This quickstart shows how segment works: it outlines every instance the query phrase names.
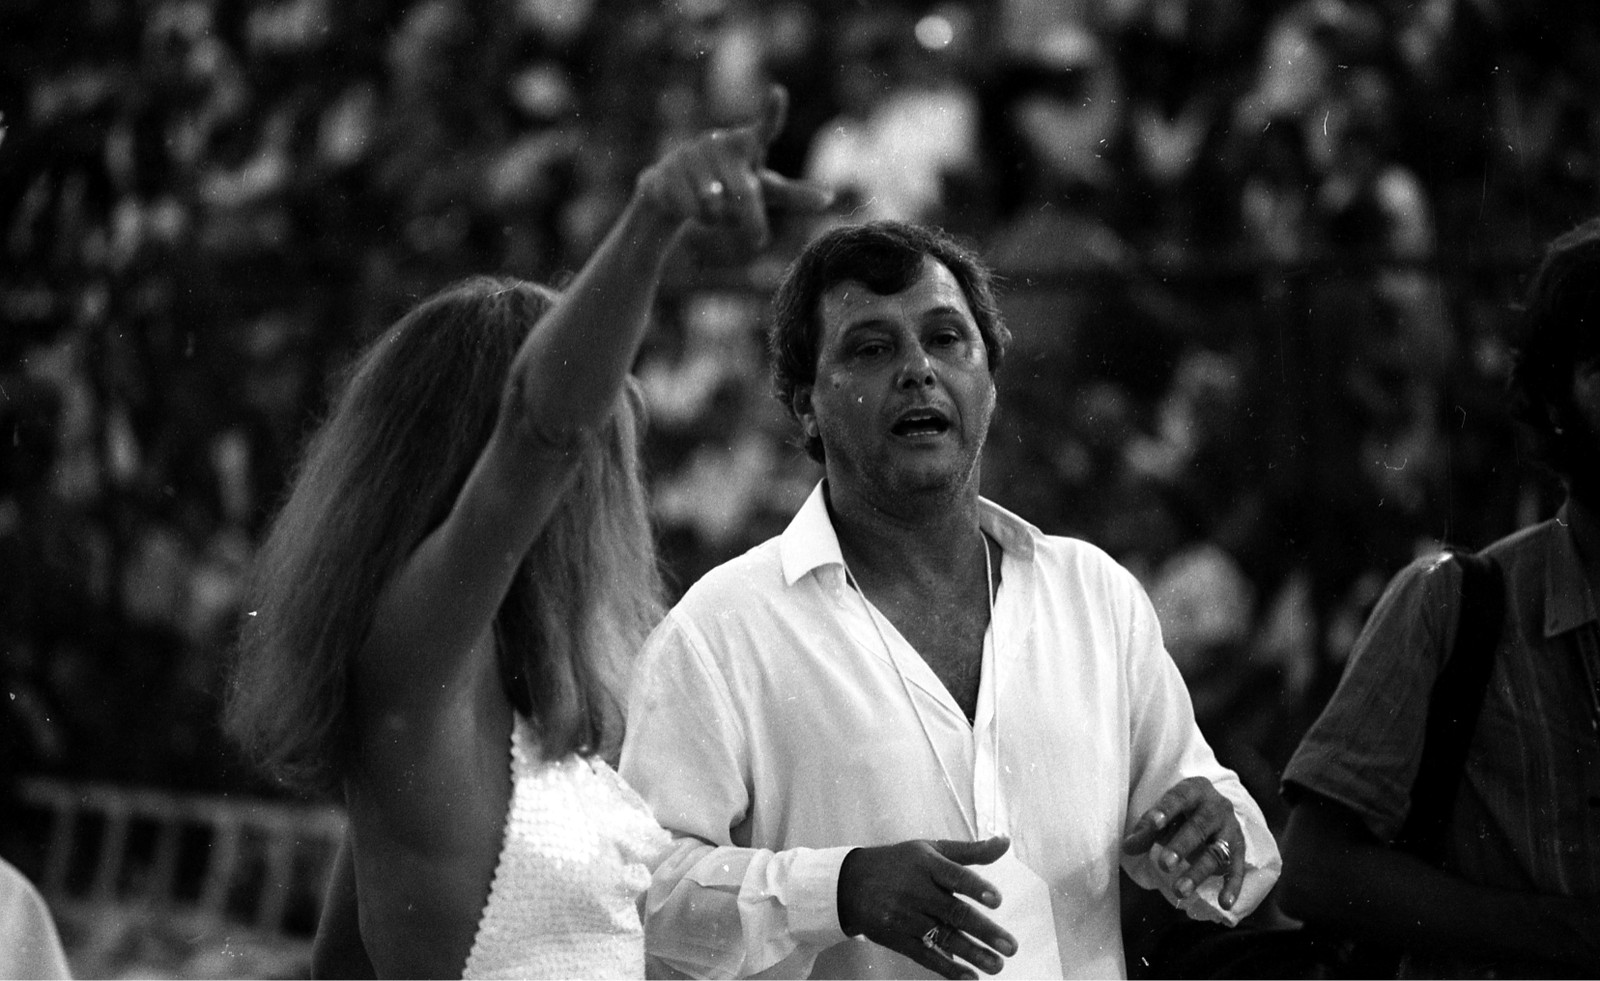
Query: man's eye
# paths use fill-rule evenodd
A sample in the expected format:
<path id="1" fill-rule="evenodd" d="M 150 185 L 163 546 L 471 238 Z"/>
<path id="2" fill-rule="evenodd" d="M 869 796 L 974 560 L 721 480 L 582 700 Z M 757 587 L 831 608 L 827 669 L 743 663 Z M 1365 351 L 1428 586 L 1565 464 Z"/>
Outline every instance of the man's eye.
<path id="1" fill-rule="evenodd" d="M 888 350 L 887 345 L 876 342 L 859 345 L 855 350 L 856 356 L 866 358 L 876 357 L 883 354 Z"/>

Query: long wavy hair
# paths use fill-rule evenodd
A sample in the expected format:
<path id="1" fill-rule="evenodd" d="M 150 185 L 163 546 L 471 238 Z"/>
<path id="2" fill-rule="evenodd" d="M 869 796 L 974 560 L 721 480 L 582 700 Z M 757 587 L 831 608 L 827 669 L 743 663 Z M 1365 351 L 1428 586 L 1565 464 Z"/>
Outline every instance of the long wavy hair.
<path id="1" fill-rule="evenodd" d="M 325 419 L 312 436 L 254 565 L 247 609 L 225 696 L 224 727 L 254 761 L 281 781 L 304 790 L 335 788 L 347 761 L 351 662 L 369 631 L 379 592 L 426 535 L 445 519 L 494 428 L 512 361 L 531 327 L 548 311 L 555 297 L 551 290 L 523 281 L 476 276 L 426 299 L 375 340 L 352 364 Z M 614 755 L 620 743 L 628 665 L 663 610 L 663 592 L 638 457 L 642 403 L 630 384 L 604 427 L 577 450 L 576 473 L 546 528 L 528 552 L 496 614 L 494 633 L 502 685 L 513 707 L 535 724 L 544 753 L 551 759 L 571 753 Z"/>

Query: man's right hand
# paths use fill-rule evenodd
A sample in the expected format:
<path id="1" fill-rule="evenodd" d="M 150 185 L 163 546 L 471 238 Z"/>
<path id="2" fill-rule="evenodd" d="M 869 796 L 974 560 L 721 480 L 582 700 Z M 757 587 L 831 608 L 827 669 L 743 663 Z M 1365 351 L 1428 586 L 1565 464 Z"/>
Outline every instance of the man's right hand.
<path id="1" fill-rule="evenodd" d="M 1002 956 L 1013 956 L 1018 948 L 1014 938 L 960 896 L 967 896 L 991 909 L 1000 906 L 1001 896 L 986 880 L 966 866 L 993 863 L 1009 848 L 1009 838 L 996 837 L 977 842 L 915 840 L 887 846 L 857 848 L 848 853 L 839 871 L 838 906 L 841 929 L 851 936 L 861 935 L 949 978 L 978 978 L 967 963 L 989 974 L 999 973 L 1003 965 Z M 934 930 L 932 945 L 924 941 Z"/>

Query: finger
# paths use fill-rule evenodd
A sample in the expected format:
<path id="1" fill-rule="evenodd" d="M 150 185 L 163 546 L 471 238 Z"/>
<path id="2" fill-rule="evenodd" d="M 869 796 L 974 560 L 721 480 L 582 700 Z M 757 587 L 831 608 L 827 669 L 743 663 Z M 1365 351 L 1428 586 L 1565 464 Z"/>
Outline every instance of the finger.
<path id="1" fill-rule="evenodd" d="M 757 248 L 764 247 L 770 239 L 770 228 L 762 189 L 755 177 L 747 172 L 731 181 L 729 186 L 735 189 L 732 196 L 732 221 L 737 225 L 744 240 Z"/>
<path id="2" fill-rule="evenodd" d="M 989 864 L 1001 857 L 1011 844 L 1008 838 L 1000 836 L 975 842 L 941 840 L 930 842 L 936 854 L 944 860 L 935 864 L 931 871 L 935 884 L 954 895 L 965 895 L 990 908 L 997 908 L 1003 899 L 998 891 L 988 880 L 967 866 Z"/>
<path id="3" fill-rule="evenodd" d="M 1003 957 L 988 947 L 978 943 L 965 933 L 958 931 L 949 931 L 941 945 L 947 954 L 961 959 L 986 974 L 997 974 L 1003 969 L 1005 961 Z"/>
<path id="4" fill-rule="evenodd" d="M 1207 849 L 1194 856 L 1183 873 L 1173 884 L 1173 890 L 1181 897 L 1186 898 L 1193 893 L 1197 886 L 1211 877 L 1217 870 L 1220 864 L 1213 852 Z"/>
<path id="5" fill-rule="evenodd" d="M 1231 852 L 1229 865 L 1219 897 L 1219 905 L 1225 910 L 1231 910 L 1237 900 L 1241 890 L 1246 869 L 1246 847 L 1241 830 L 1236 825 L 1229 838 Z"/>
<path id="6" fill-rule="evenodd" d="M 715 177 L 709 177 L 701 180 L 696 190 L 696 220 L 708 225 L 718 225 L 727 223 L 733 213 L 733 205 L 730 199 L 727 182 Z"/>
<path id="7" fill-rule="evenodd" d="M 1123 851 L 1128 854 L 1137 854 L 1147 851 L 1155 842 L 1159 833 L 1169 825 L 1172 814 L 1159 803 L 1143 813 L 1123 840 Z"/>
<path id="8" fill-rule="evenodd" d="M 896 951 L 943 977 L 955 979 L 970 979 L 976 981 L 978 974 L 972 968 L 958 962 L 942 949 L 926 947 L 919 940 L 909 944 L 897 944 L 890 947 Z"/>
<path id="9" fill-rule="evenodd" d="M 1219 891 L 1218 904 L 1228 909 L 1237 895 L 1237 888 L 1242 881 L 1243 865 L 1243 844 L 1237 832 L 1232 831 L 1219 835 L 1193 856 L 1182 876 L 1173 883 L 1173 889 L 1181 897 L 1186 898 L 1203 883 L 1214 876 L 1221 875 L 1227 877 Z M 1226 861 L 1218 852 L 1214 842 L 1224 842 L 1228 845 Z M 1234 869 L 1239 871 L 1238 881 L 1232 881 Z"/>
<path id="10" fill-rule="evenodd" d="M 1201 859 L 1212 841 L 1223 835 L 1233 821 L 1232 806 L 1219 794 L 1213 791 L 1200 801 L 1171 834 L 1158 858 L 1159 866 L 1169 872 L 1185 871 L 1186 867 Z"/>
<path id="11" fill-rule="evenodd" d="M 902 932 L 883 944 L 943 976 L 951 978 L 977 978 L 970 964 L 989 974 L 998 973 L 1004 962 L 997 954 L 980 946 L 947 924 L 934 919 L 922 919 L 926 926 L 922 931 L 909 938 Z M 929 929 L 937 929 L 936 945 L 931 946 L 924 940 Z M 957 961 L 956 956 L 964 958 L 968 963 Z"/>
<path id="12" fill-rule="evenodd" d="M 782 85 L 774 85 L 769 90 L 763 102 L 760 114 L 756 119 L 738 126 L 713 130 L 704 135 L 701 142 L 715 155 L 723 158 L 733 165 L 747 167 L 752 170 L 760 170 L 764 161 L 767 148 L 784 127 L 787 114 L 788 96 Z"/>
<path id="13" fill-rule="evenodd" d="M 1019 948 L 1015 937 L 997 924 L 975 906 L 953 896 L 946 907 L 938 913 L 938 920 L 965 935 L 970 941 L 982 944 L 1003 956 L 1013 956 Z"/>
<path id="14" fill-rule="evenodd" d="M 775 84 L 770 86 L 764 98 L 761 113 L 753 127 L 753 132 L 758 146 L 764 151 L 782 131 L 786 123 L 789 99 L 785 86 Z"/>
<path id="15" fill-rule="evenodd" d="M 989 864 L 999 859 L 1010 848 L 1010 838 L 1001 834 L 980 841 L 938 840 L 930 842 L 934 850 L 943 857 L 960 865 Z"/>
<path id="16" fill-rule="evenodd" d="M 700 153 L 690 150 L 673 154 L 641 175 L 640 184 L 642 190 L 675 215 L 711 224 L 722 222 L 726 182 L 719 175 L 718 169 Z"/>
<path id="17" fill-rule="evenodd" d="M 1123 847 L 1126 854 L 1137 854 L 1147 850 L 1169 830 L 1186 823 L 1189 815 L 1204 797 L 1204 790 L 1210 788 L 1209 781 L 1191 778 L 1179 782 L 1162 795 L 1160 799 L 1140 817 L 1124 840 Z"/>
<path id="18" fill-rule="evenodd" d="M 1143 851 L 1148 851 L 1155 841 L 1171 824 L 1176 813 L 1176 802 L 1167 803 L 1172 791 L 1168 791 L 1154 806 L 1140 815 L 1138 821 L 1134 821 L 1133 828 L 1122 841 L 1122 850 L 1128 855 L 1138 855 Z"/>
<path id="19" fill-rule="evenodd" d="M 769 170 L 762 170 L 759 175 L 763 197 L 769 208 L 811 213 L 824 211 L 831 206 L 836 196 L 832 189 L 814 183 L 790 179 Z"/>
<path id="20" fill-rule="evenodd" d="M 694 214 L 698 206 L 692 195 L 692 189 L 680 173 L 657 164 L 642 172 L 636 180 L 637 193 L 646 199 L 654 202 L 671 214 L 685 216 Z"/>

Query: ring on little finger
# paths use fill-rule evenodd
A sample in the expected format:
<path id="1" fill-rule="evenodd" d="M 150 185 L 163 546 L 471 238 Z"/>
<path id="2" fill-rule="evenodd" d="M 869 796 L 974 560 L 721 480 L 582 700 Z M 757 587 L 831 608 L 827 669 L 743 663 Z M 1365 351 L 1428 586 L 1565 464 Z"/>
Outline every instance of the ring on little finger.
<path id="1" fill-rule="evenodd" d="M 1214 858 L 1219 866 L 1224 867 L 1231 865 L 1231 846 L 1225 839 L 1217 838 L 1208 843 L 1207 850 Z"/>

